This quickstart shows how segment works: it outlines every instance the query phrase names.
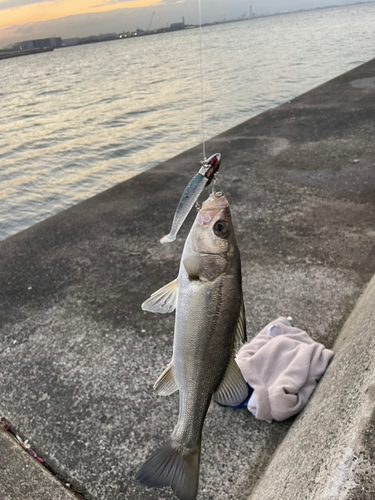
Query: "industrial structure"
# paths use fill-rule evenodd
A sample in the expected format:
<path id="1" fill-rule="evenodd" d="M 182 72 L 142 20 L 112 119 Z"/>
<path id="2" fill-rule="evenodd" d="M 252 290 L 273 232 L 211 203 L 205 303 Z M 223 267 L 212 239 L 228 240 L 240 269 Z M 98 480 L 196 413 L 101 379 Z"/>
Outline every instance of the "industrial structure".
<path id="1" fill-rule="evenodd" d="M 11 46 L 11 50 L 20 50 L 18 51 L 24 50 L 47 49 L 51 49 L 58 48 L 62 46 L 62 41 L 61 37 L 53 37 L 51 38 L 39 39 L 35 40 L 31 40 L 19 42 L 16 43 Z"/>

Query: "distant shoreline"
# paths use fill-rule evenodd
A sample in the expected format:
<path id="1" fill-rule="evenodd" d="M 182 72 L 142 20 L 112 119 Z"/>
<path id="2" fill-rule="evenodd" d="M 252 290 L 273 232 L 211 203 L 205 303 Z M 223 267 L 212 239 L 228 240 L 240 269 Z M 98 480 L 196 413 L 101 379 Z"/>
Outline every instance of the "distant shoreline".
<path id="1" fill-rule="evenodd" d="M 199 28 L 200 25 L 179 23 L 175 24 L 165 28 L 164 27 L 153 30 L 145 31 L 138 28 L 134 32 L 113 33 L 105 35 L 90 35 L 86 37 L 76 38 L 74 42 L 66 43 L 61 46 L 55 48 L 65 48 L 69 47 L 110 41 L 122 39 L 136 38 L 178 31 L 183 31 L 189 29 Z M 259 15 L 254 14 L 250 17 L 244 17 L 207 23 L 203 23 L 201 27 L 213 26 L 237 22 L 247 21 L 255 19 L 260 19 L 269 17 L 282 16 L 293 14 L 338 8 L 375 3 L 375 0 L 369 1 L 360 1 L 346 4 L 330 5 L 307 9 L 300 9 L 274 13 L 270 13 Z M 46 48 L 47 49 L 38 49 L 19 51 L 21 50 L 12 50 L 0 49 L 0 59 L 6 59 L 12 57 L 16 57 L 24 55 L 28 55 L 54 50 Z M 74 39 L 65 39 L 67 41 Z"/>
<path id="2" fill-rule="evenodd" d="M 46 52 L 50 52 L 54 50 L 54 48 L 42 48 L 44 49 L 39 49 L 23 50 L 15 51 L 1 52 L 0 50 L 0 60 L 5 59 L 23 56 L 29 55 Z"/>
<path id="3" fill-rule="evenodd" d="M 91 43 L 97 43 L 121 39 L 136 38 L 178 31 L 183 31 L 187 29 L 192 29 L 199 28 L 199 25 L 192 24 L 188 24 L 180 27 L 170 27 L 164 28 L 164 27 L 149 31 L 145 31 L 137 29 L 136 31 L 129 33 L 117 33 L 113 36 L 105 38 L 105 35 L 92 35 L 88 37 L 82 37 L 79 42 L 66 45 L 64 45 L 60 48 L 64 48 L 79 45 L 83 45 Z M 375 0 L 369 1 L 362 1 L 345 4 L 331 5 L 307 9 L 299 9 L 291 11 L 279 12 L 271 14 L 254 15 L 250 17 L 239 18 L 219 21 L 215 21 L 210 23 L 203 23 L 201 27 L 213 26 L 256 19 L 308 12 L 359 5 L 375 3 Z"/>

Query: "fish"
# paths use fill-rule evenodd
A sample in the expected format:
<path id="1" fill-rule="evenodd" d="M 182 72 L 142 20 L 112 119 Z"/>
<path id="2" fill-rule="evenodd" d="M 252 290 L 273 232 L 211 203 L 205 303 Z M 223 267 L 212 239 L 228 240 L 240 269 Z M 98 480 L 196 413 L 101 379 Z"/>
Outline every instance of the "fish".
<path id="1" fill-rule="evenodd" d="M 203 204 L 193 224 L 184 246 L 177 278 L 153 294 L 141 306 L 144 311 L 163 313 L 175 312 L 175 324 L 172 360 L 155 383 L 154 389 L 158 395 L 167 396 L 179 390 L 179 415 L 177 423 L 168 441 L 150 456 L 137 472 L 136 479 L 145 486 L 159 488 L 169 485 L 180 500 L 195 500 L 198 491 L 202 429 L 212 398 L 221 405 L 237 406 L 248 396 L 248 388 L 234 357 L 237 345 L 246 341 L 246 325 L 242 286 L 240 253 L 235 237 L 228 201 L 222 193 L 212 193 Z"/>
<path id="2" fill-rule="evenodd" d="M 162 244 L 174 241 L 179 230 L 187 216 L 205 187 L 209 185 L 214 178 L 220 167 L 221 159 L 220 153 L 216 153 L 206 160 L 203 163 L 197 174 L 192 178 L 182 194 L 175 213 L 170 233 L 163 237 L 160 241 Z"/>

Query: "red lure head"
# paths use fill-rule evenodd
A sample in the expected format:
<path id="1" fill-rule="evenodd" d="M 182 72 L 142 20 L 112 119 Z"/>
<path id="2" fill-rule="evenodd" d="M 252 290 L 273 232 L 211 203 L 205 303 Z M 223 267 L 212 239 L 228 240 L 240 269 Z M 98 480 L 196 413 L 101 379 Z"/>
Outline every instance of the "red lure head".
<path id="1" fill-rule="evenodd" d="M 210 157 L 206 160 L 204 165 L 203 166 L 207 168 L 207 170 L 204 175 L 208 179 L 208 183 L 207 186 L 213 180 L 214 176 L 218 171 L 220 166 L 221 160 L 221 155 L 220 153 L 216 153 Z"/>

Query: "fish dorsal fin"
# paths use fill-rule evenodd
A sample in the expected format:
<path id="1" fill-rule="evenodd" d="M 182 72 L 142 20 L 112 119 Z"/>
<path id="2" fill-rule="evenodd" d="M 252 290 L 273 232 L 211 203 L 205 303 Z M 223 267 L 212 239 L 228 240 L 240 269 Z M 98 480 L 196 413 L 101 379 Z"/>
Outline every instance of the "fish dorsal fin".
<path id="1" fill-rule="evenodd" d="M 179 285 L 177 277 L 176 279 L 163 287 L 152 294 L 150 298 L 145 301 L 141 306 L 142 310 L 157 313 L 168 313 L 173 312 L 176 307 L 178 297 Z"/>
<path id="2" fill-rule="evenodd" d="M 214 400 L 221 405 L 230 406 L 237 406 L 245 400 L 248 395 L 248 386 L 234 358 L 231 359 L 221 383 L 214 395 Z"/>
<path id="3" fill-rule="evenodd" d="M 246 342 L 247 341 L 246 326 L 246 316 L 245 312 L 244 303 L 242 299 L 236 330 L 235 339 L 236 344 L 242 344 Z"/>
<path id="4" fill-rule="evenodd" d="M 157 394 L 163 396 L 167 396 L 175 392 L 178 388 L 173 374 L 172 366 L 170 363 L 155 383 L 153 387 Z"/>

